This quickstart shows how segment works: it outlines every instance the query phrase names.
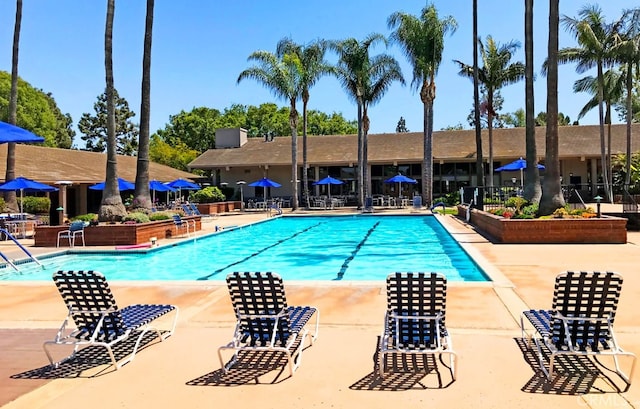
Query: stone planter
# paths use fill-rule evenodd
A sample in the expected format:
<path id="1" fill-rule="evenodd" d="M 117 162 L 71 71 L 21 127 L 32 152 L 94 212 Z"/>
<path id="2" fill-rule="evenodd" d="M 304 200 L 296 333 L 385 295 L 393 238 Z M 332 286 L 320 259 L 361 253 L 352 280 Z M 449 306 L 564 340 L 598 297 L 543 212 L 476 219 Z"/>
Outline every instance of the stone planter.
<path id="1" fill-rule="evenodd" d="M 97 226 L 87 226 L 84 231 L 86 246 L 104 246 L 137 245 L 150 242 L 151 237 L 162 239 L 174 237 L 177 233 L 174 221 L 171 219 L 135 224 L 101 224 Z M 57 243 L 57 235 L 59 231 L 68 229 L 68 226 L 38 226 L 35 228 L 34 241 L 34 246 L 39 247 L 56 247 Z M 201 216 L 190 216 L 188 217 L 183 217 L 183 220 L 195 220 L 196 224 L 196 231 L 201 230 Z M 60 247 L 68 246 L 68 241 L 61 240 Z"/>
<path id="2" fill-rule="evenodd" d="M 229 201 L 231 202 L 228 202 L 200 203 L 196 204 L 197 207 L 201 214 L 216 214 L 228 212 L 233 211 L 240 208 L 240 202 Z"/>
<path id="3" fill-rule="evenodd" d="M 598 218 L 517 219 L 508 219 L 475 209 L 471 209 L 467 221 L 481 233 L 499 243 L 535 243 L 539 244 L 548 243 L 596 243 L 623 244 L 627 242 L 626 218 L 606 216 Z M 468 207 L 458 205 L 458 218 L 467 219 Z"/>

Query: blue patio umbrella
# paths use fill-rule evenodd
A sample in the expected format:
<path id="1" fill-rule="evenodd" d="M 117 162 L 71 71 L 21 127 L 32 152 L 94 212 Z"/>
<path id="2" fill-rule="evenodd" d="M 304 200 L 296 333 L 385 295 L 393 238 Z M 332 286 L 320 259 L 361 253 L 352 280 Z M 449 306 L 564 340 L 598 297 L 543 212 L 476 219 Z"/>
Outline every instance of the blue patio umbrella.
<path id="1" fill-rule="evenodd" d="M 155 193 L 156 191 L 163 192 L 174 192 L 178 189 L 175 189 L 157 180 L 151 180 L 149 183 L 149 187 L 152 192 L 152 203 L 156 204 L 155 203 Z"/>
<path id="2" fill-rule="evenodd" d="M 401 184 L 403 183 L 407 183 L 416 184 L 417 180 L 413 179 L 401 174 L 398 174 L 386 180 L 385 179 L 385 183 L 398 183 L 398 197 L 400 197 L 401 193 Z"/>
<path id="3" fill-rule="evenodd" d="M 331 197 L 331 192 L 330 185 L 337 185 L 344 184 L 344 182 L 338 179 L 329 176 L 326 177 L 318 181 L 313 183 L 315 185 L 329 185 L 328 188 L 328 192 L 329 200 Z"/>
<path id="4" fill-rule="evenodd" d="M 125 180 L 121 178 L 118 178 L 118 187 L 120 191 L 133 190 L 135 189 L 135 184 Z M 89 189 L 94 190 L 104 190 L 105 188 L 105 182 L 102 182 L 91 186 L 89 186 Z"/>
<path id="5" fill-rule="evenodd" d="M 29 131 L 14 125 L 0 121 L 0 143 L 10 143 L 12 142 L 21 143 L 44 142 L 44 138 L 36 135 Z"/>
<path id="6" fill-rule="evenodd" d="M 22 203 L 23 195 L 24 191 L 31 192 L 49 192 L 58 191 L 58 188 L 37 182 L 33 180 L 26 178 L 22 177 L 18 177 L 8 182 L 0 185 L 0 191 L 20 191 L 20 201 L 21 213 L 23 213 Z"/>
<path id="7" fill-rule="evenodd" d="M 247 186 L 258 187 L 263 187 L 264 189 L 264 199 L 266 202 L 266 196 L 267 192 L 266 188 L 271 187 L 281 187 L 281 184 L 280 184 L 265 177 L 257 181 L 251 183 Z"/>
<path id="8" fill-rule="evenodd" d="M 197 184 L 184 179 L 179 178 L 173 181 L 165 183 L 168 186 L 178 191 L 178 196 L 182 197 L 181 192 L 183 190 L 199 190 L 202 188 Z"/>
<path id="9" fill-rule="evenodd" d="M 512 162 L 500 167 L 495 169 L 496 172 L 507 171 L 520 171 L 520 176 L 521 186 L 523 186 L 523 171 L 527 166 L 527 162 L 521 156 L 520 158 Z M 545 169 L 544 165 L 537 164 L 537 169 Z"/>

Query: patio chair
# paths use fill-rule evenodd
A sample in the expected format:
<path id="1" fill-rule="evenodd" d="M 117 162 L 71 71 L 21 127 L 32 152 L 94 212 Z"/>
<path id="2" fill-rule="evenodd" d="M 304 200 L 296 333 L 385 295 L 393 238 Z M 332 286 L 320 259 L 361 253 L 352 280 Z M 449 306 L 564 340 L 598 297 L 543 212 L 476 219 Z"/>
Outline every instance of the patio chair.
<path id="1" fill-rule="evenodd" d="M 60 239 L 68 239 L 69 247 L 71 248 L 75 247 L 76 238 L 81 238 L 83 248 L 85 245 L 85 235 L 84 237 L 85 221 L 75 221 L 69 224 L 69 228 L 58 232 L 57 237 L 57 247 L 60 247 Z"/>
<path id="2" fill-rule="evenodd" d="M 422 210 L 422 197 L 420 196 L 414 196 L 412 200 L 412 206 L 411 211 L 414 212 L 418 212 Z"/>
<path id="3" fill-rule="evenodd" d="M 530 310 L 522 312 L 521 321 L 522 337 L 527 339 L 527 346 L 531 348 L 531 340 L 535 342 L 541 369 L 549 380 L 553 378 L 555 357 L 565 355 L 598 356 L 608 355 L 613 357 L 617 374 L 629 385 L 635 366 L 635 355 L 625 351 L 618 345 L 614 332 L 613 326 L 623 280 L 619 274 L 611 272 L 570 272 L 561 273 L 556 277 L 552 305 L 550 310 Z M 622 371 L 619 364 L 618 356 L 627 356 L 632 358 L 631 369 L 629 377 Z M 533 326 L 533 330 L 525 326 L 525 319 Z M 548 350 L 549 354 L 548 364 L 545 354 Z"/>
<path id="4" fill-rule="evenodd" d="M 456 354 L 453 349 L 452 342 L 445 325 L 445 314 L 447 281 L 445 276 L 439 273 L 407 272 L 398 272 L 390 274 L 387 278 L 387 310 L 385 316 L 384 330 L 380 338 L 378 361 L 379 375 L 383 377 L 387 374 L 386 366 L 387 354 L 437 355 L 442 362 L 442 354 L 447 354 L 449 358 L 449 367 L 454 381 L 456 376 L 455 368 L 456 360 Z"/>
<path id="5" fill-rule="evenodd" d="M 189 206 L 191 210 L 191 213 L 192 215 L 203 216 L 197 207 L 194 203 L 189 203 Z"/>
<path id="6" fill-rule="evenodd" d="M 240 353 L 246 351 L 280 352 L 286 356 L 289 372 L 291 376 L 300 365 L 306 337 L 309 337 L 311 346 L 317 338 L 319 325 L 319 312 L 315 307 L 307 306 L 288 306 L 282 279 L 279 275 L 269 272 L 235 272 L 227 275 L 226 280 L 237 321 L 232 340 L 227 344 L 219 348 L 218 353 L 221 365 L 226 374 L 236 362 Z M 233 356 L 228 363 L 224 364 L 223 352 L 227 350 L 233 350 Z M 306 328 L 307 324 L 315 314 L 315 325 L 312 333 Z"/>
<path id="7" fill-rule="evenodd" d="M 176 230 L 176 235 L 180 235 L 182 230 L 189 238 L 190 236 L 191 226 L 189 222 L 187 220 L 183 219 L 182 219 L 180 215 L 175 214 L 172 216 Z M 194 224 L 194 234 L 195 232 L 195 222 Z"/>
<path id="8" fill-rule="evenodd" d="M 365 199 L 364 206 L 362 212 L 365 213 L 373 213 L 373 198 L 371 197 L 366 197 Z"/>
<path id="9" fill-rule="evenodd" d="M 145 304 L 135 304 L 119 309 L 104 275 L 95 271 L 58 271 L 53 274 L 53 279 L 68 309 L 68 314 L 54 340 L 45 342 L 43 347 L 51 364 L 56 366 L 74 356 L 82 347 L 93 346 L 103 347 L 107 350 L 112 365 L 117 369 L 133 360 L 145 335 L 153 331 L 162 342 L 173 334 L 178 316 L 178 307 L 171 305 Z M 118 363 L 114 353 L 114 346 L 130 338 L 136 339 L 132 352 Z M 50 350 L 50 345 L 73 345 L 73 351 L 70 355 L 55 363 Z M 151 325 L 155 320 L 168 313 L 175 314 L 168 330 L 161 330 Z M 70 320 L 76 325 L 75 329 L 68 328 L 71 324 Z"/>

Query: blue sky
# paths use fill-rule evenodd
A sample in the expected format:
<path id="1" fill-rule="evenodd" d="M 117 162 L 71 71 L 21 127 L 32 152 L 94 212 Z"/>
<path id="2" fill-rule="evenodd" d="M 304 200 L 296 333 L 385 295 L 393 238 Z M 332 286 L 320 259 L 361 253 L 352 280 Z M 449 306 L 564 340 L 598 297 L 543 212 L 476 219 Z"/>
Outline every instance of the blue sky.
<path id="1" fill-rule="evenodd" d="M 284 106 L 286 101 L 278 100 L 267 90 L 251 79 L 236 83 L 239 73 L 250 66 L 247 57 L 255 50 L 274 51 L 278 40 L 288 37 L 301 44 L 320 38 L 327 39 L 362 38 L 375 32 L 388 36 L 387 19 L 395 10 L 417 15 L 426 2 L 410 0 L 332 0 L 297 2 L 270 0 L 203 1 L 199 0 L 157 0 L 155 6 L 152 69 L 151 132 L 166 126 L 171 115 L 200 106 L 223 109 L 235 104 L 256 105 L 269 101 Z M 19 75 L 35 87 L 52 93 L 62 112 L 71 114 L 75 125 L 84 112 L 94 113 L 93 105 L 104 88 L 104 66 L 103 49 L 106 0 L 24 0 L 20 48 Z M 459 76 L 453 58 L 472 64 L 472 27 L 471 0 L 434 0 L 440 16 L 451 15 L 458 21 L 458 30 L 446 39 L 443 61 L 436 79 L 437 91 L 435 106 L 434 130 L 461 123 L 468 129 L 466 118 L 471 109 L 473 92 L 471 81 Z M 116 87 L 135 113 L 139 113 L 143 37 L 146 1 L 117 0 L 114 33 L 114 74 Z M 381 101 L 370 109 L 371 133 L 393 132 L 400 117 L 404 117 L 411 132 L 422 130 L 422 105 L 416 91 L 410 87 L 411 69 L 397 46 L 375 48 L 374 54 L 385 52 L 391 54 L 400 62 L 407 85 L 394 84 Z M 524 41 L 524 1 L 480 0 L 479 34 L 484 40 L 489 34 L 498 42 Z M 356 119 L 356 108 L 335 78 L 325 77 L 311 91 L 309 108 L 327 112 L 339 112 L 349 119 Z M 573 83 L 579 77 L 573 64 L 560 67 L 559 109 L 573 120 L 590 96 L 571 92 Z M 15 0 L 2 0 L 0 7 L 0 70 L 10 71 L 15 8 Z M 539 0 L 534 3 L 536 72 L 546 57 L 548 2 Z M 506 87 L 501 91 L 505 101 L 502 113 L 524 108 L 524 82 Z M 623 9 L 637 6 L 637 0 L 618 0 L 599 2 L 608 21 L 618 18 Z M 538 73 L 535 89 L 535 112 L 546 110 L 546 79 Z M 563 0 L 560 5 L 562 14 L 575 17 L 584 5 L 593 3 L 575 0 Z M 560 47 L 574 45 L 572 37 L 561 28 Z M 581 124 L 597 124 L 596 110 L 581 120 Z M 522 46 L 514 60 L 524 61 L 524 51 Z M 327 53 L 327 61 L 335 62 L 335 55 Z M 77 134 L 75 144 L 83 144 Z"/>

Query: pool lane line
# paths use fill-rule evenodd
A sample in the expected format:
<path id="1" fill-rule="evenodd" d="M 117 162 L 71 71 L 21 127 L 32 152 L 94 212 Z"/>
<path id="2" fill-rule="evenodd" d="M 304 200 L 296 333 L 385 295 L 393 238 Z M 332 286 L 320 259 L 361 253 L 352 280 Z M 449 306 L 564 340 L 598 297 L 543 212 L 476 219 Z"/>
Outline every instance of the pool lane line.
<path id="1" fill-rule="evenodd" d="M 212 273 L 206 276 L 196 279 L 199 280 L 206 280 L 233 266 L 244 262 L 264 252 L 285 242 L 294 238 L 299 235 L 319 226 L 327 222 L 320 222 L 295 233 L 289 237 L 281 239 L 266 247 L 240 260 L 236 261 L 216 270 Z"/>
<path id="2" fill-rule="evenodd" d="M 343 263 L 339 272 L 337 276 L 334 280 L 342 280 L 343 277 L 350 263 L 355 257 L 365 243 L 369 237 L 378 226 L 382 222 L 378 221 L 369 229 L 363 238 L 356 246 L 354 250 L 351 254 Z"/>

